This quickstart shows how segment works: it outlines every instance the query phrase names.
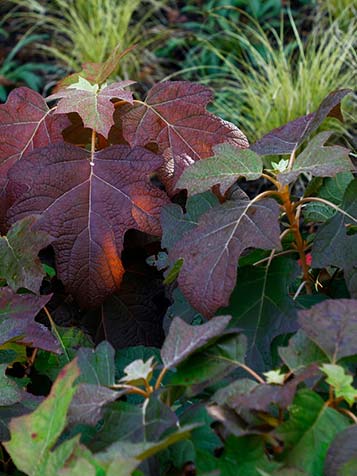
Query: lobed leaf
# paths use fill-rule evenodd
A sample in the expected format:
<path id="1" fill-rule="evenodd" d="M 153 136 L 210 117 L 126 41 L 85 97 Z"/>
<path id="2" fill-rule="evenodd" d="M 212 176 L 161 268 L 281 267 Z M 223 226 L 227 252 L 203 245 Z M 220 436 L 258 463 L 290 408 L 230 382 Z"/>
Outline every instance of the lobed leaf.
<path id="1" fill-rule="evenodd" d="M 353 355 L 357 353 L 357 343 L 355 338 L 357 331 L 357 300 L 347 299 L 342 299 L 334 300 L 330 299 L 317 304 L 310 309 L 299 311 L 299 324 L 308 337 L 319 346 L 332 361 L 337 361 L 342 358 L 348 356 Z"/>
<path id="2" fill-rule="evenodd" d="M 63 141 L 61 131 L 68 125 L 68 121 L 66 117 L 54 115 L 47 106 L 45 101 L 41 95 L 25 87 L 21 87 L 11 91 L 5 104 L 0 105 L 0 134 L 1 138 L 0 149 L 0 226 L 5 229 L 4 223 L 6 212 L 14 199 L 10 195 L 8 176 L 8 172 L 15 163 L 34 149 L 48 145 L 53 143 Z"/>
<path id="3" fill-rule="evenodd" d="M 123 89 L 135 82 L 128 80 L 113 83 L 108 86 L 101 87 L 97 84 L 92 84 L 84 78 L 79 76 L 78 81 L 59 91 L 49 96 L 46 101 L 50 101 L 59 99 L 55 112 L 57 114 L 61 114 L 77 112 L 83 121 L 83 125 L 97 132 L 107 138 L 110 130 L 114 123 L 113 116 L 115 109 L 112 99 L 120 99 L 132 103 L 133 101 L 132 92 Z"/>
<path id="4" fill-rule="evenodd" d="M 0 237 L 0 277 L 5 279 L 7 283 L 15 292 L 20 288 L 25 288 L 34 292 L 38 293 L 45 273 L 44 272 L 38 256 L 39 251 L 47 246 L 51 243 L 52 239 L 48 234 L 40 231 L 35 231 L 32 229 L 37 220 L 35 217 L 31 216 L 23 219 L 12 226 L 6 236 Z"/>
<path id="5" fill-rule="evenodd" d="M 213 145 L 224 142 L 228 142 L 240 148 L 248 148 L 248 142 L 244 134 L 232 124 L 222 120 L 206 111 L 207 104 L 212 101 L 212 91 L 206 87 L 185 81 L 166 81 L 156 85 L 149 91 L 145 102 L 137 104 L 123 116 L 123 131 L 125 139 L 133 146 L 138 145 L 143 146 L 152 142 L 156 143 L 160 153 L 164 155 L 166 160 L 160 172 L 160 177 L 168 190 L 173 193 L 177 181 L 185 168 L 199 159 L 211 157 Z"/>
<path id="6" fill-rule="evenodd" d="M 332 132 L 326 131 L 319 134 L 311 140 L 303 151 L 299 154 L 294 163 L 291 171 L 286 171 L 279 174 L 278 179 L 281 184 L 286 185 L 294 181 L 302 173 L 309 173 L 313 176 L 322 177 L 334 177 L 337 173 L 348 172 L 354 168 L 352 163 L 349 158 L 349 150 L 340 146 L 322 146 L 331 136 Z"/>
<path id="7" fill-rule="evenodd" d="M 9 212 L 10 220 L 14 222 L 30 214 L 41 215 L 36 225 L 36 229 L 49 233 L 55 240 L 54 245 L 58 276 L 83 307 L 99 305 L 109 295 L 119 288 L 124 271 L 120 256 L 123 246 L 124 234 L 130 227 L 153 234 L 160 234 L 159 214 L 161 208 L 167 201 L 166 195 L 161 191 L 150 184 L 149 176 L 162 162 L 161 158 L 140 147 L 132 149 L 124 145 L 111 146 L 94 154 L 91 162 L 90 152 L 68 144 L 59 144 L 45 148 L 37 149 L 12 169 L 11 175 L 27 188 Z"/>
<path id="8" fill-rule="evenodd" d="M 30 476 L 55 476 L 73 450 L 76 440 L 68 440 L 54 450 L 55 445 L 66 424 L 66 415 L 75 391 L 74 382 L 80 373 L 75 360 L 62 370 L 53 386 L 49 395 L 32 414 L 13 419 L 10 423 L 11 440 L 4 444 L 12 458 L 17 468 Z"/>
<path id="9" fill-rule="evenodd" d="M 178 317 L 173 320 L 166 338 L 161 350 L 161 358 L 166 368 L 171 368 L 176 366 L 194 352 L 209 342 L 213 338 L 221 335 L 232 317 L 228 316 L 221 316 L 212 319 L 208 322 L 199 326 L 191 326 Z"/>
<path id="10" fill-rule="evenodd" d="M 34 321 L 34 318 L 50 299 L 52 295 L 41 296 L 37 296 L 30 294 L 16 294 L 8 287 L 0 288 L 0 345 L 10 341 L 14 341 L 51 352 L 59 353 L 60 349 L 57 341 L 45 326 Z"/>
<path id="11" fill-rule="evenodd" d="M 268 199 L 252 204 L 248 201 L 243 200 L 227 202 L 211 209 L 200 218 L 198 226 L 184 235 L 181 241 L 175 244 L 169 255 L 170 259 L 175 260 L 183 258 L 184 262 L 178 280 L 181 291 L 193 307 L 206 317 L 211 317 L 218 308 L 228 304 L 230 295 L 236 283 L 237 271 L 237 264 L 239 257 L 244 250 L 251 247 L 269 249 L 280 248 L 280 230 L 278 221 L 279 213 L 279 206 L 274 200 Z"/>
<path id="12" fill-rule="evenodd" d="M 220 144 L 213 147 L 215 155 L 205 160 L 194 163 L 184 171 L 176 185 L 178 189 L 187 189 L 189 194 L 192 195 L 204 192 L 208 190 L 215 185 L 220 185 L 220 192 L 224 195 L 229 188 L 235 183 L 238 178 L 244 177 L 248 180 L 255 180 L 261 177 L 263 169 L 263 164 L 261 159 L 256 153 L 249 149 L 240 149 L 230 144 Z"/>
<path id="13" fill-rule="evenodd" d="M 290 154 L 313 132 L 318 128 L 326 117 L 330 116 L 342 119 L 342 117 L 339 105 L 342 99 L 352 91 L 349 89 L 337 90 L 329 94 L 321 103 L 317 111 L 300 117 L 280 127 L 273 130 L 267 134 L 261 139 L 251 146 L 251 149 L 259 155 L 263 156 L 268 155 L 279 155 Z"/>

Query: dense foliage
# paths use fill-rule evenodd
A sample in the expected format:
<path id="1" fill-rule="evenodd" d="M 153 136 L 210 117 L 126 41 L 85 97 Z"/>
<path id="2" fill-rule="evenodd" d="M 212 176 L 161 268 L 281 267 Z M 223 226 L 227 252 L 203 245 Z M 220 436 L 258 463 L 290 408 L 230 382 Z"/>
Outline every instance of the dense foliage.
<path id="1" fill-rule="evenodd" d="M 318 131 L 326 116 L 342 121 L 340 102 L 351 90 L 332 91 L 315 111 L 270 132 L 252 145 L 237 127 L 206 111 L 213 92 L 201 85 L 183 81 L 165 81 L 152 87 L 145 100 L 135 99 L 128 88 L 133 81 L 107 82 L 124 53 L 116 49 L 105 63 L 86 63 L 81 71 L 62 80 L 47 99 L 27 88 L 14 89 L 0 109 L 0 187 L 2 235 L 0 239 L 0 418 L 1 460 L 5 474 L 47 475 L 134 475 L 351 476 L 357 473 L 356 389 L 353 380 L 356 365 L 357 299 L 357 183 L 348 149 L 331 143 L 333 131 Z M 103 335 L 96 347 L 81 328 L 57 326 L 51 315 L 51 303 L 58 298 L 58 281 L 91 321 L 99 308 Z M 150 274 L 143 265 L 135 276 L 125 258 L 129 234 L 154 270 Z M 171 304 L 163 320 L 156 314 L 154 286 L 165 287 Z M 56 265 L 45 261 L 53 250 Z"/>

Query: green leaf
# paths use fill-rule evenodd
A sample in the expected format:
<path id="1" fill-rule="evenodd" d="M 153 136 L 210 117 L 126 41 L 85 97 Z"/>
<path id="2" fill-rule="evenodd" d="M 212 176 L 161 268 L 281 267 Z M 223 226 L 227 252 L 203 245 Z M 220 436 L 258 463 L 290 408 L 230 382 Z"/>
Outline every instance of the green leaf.
<path id="1" fill-rule="evenodd" d="M 347 187 L 341 207 L 350 216 L 347 216 L 339 212 L 323 225 L 319 230 L 315 238 L 312 250 L 312 266 L 316 268 L 322 268 L 332 265 L 343 269 L 347 286 L 352 297 L 357 297 L 357 269 L 355 265 L 357 261 L 357 234 L 348 235 L 348 225 L 357 225 L 357 179 L 355 179 Z"/>
<path id="2" fill-rule="evenodd" d="M 142 359 L 138 359 L 132 362 L 124 368 L 125 376 L 121 378 L 120 382 L 124 382 L 133 385 L 144 385 L 146 382 L 149 383 L 152 377 L 153 371 L 153 357 L 150 357 L 145 363 Z"/>
<path id="3" fill-rule="evenodd" d="M 351 407 L 357 398 L 357 390 L 352 385 L 353 377 L 345 373 L 345 369 L 339 365 L 331 364 L 323 364 L 321 369 L 325 374 L 327 376 L 326 381 L 329 385 L 333 386 L 336 398 L 343 398 Z"/>
<path id="4" fill-rule="evenodd" d="M 300 369 L 308 366 L 313 363 L 320 363 L 327 362 L 328 359 L 326 355 L 313 341 L 309 339 L 303 331 L 300 328 L 297 333 L 290 338 L 288 346 L 284 347 L 279 347 L 278 352 L 280 357 L 284 363 L 293 373 Z"/>
<path id="5" fill-rule="evenodd" d="M 296 262 L 286 258 L 277 258 L 272 260 L 270 266 L 260 267 L 246 266 L 239 270 L 237 283 L 230 299 L 230 305 L 219 312 L 233 315 L 230 326 L 237 326 L 248 338 L 248 345 L 247 362 L 257 371 L 271 368 L 271 343 L 276 336 L 291 332 L 296 330 L 297 307 L 289 294 L 289 286 L 297 270 Z"/>
<path id="6" fill-rule="evenodd" d="M 226 143 L 217 145 L 213 148 L 215 155 L 202 161 L 198 161 L 185 169 L 176 186 L 179 189 L 187 189 L 189 194 L 192 195 L 207 191 L 212 187 L 219 184 L 221 193 L 224 194 L 236 181 L 240 177 L 244 177 L 248 180 L 253 180 L 257 179 L 261 176 L 263 167 L 262 159 L 254 152 L 249 149 L 240 149 L 230 144 Z"/>
<path id="7" fill-rule="evenodd" d="M 18 402 L 22 400 L 22 392 L 18 386 L 15 382 L 5 375 L 6 367 L 7 369 L 7 364 L 1 364 L 0 367 L 0 406 L 4 406 L 13 404 Z"/>
<path id="8" fill-rule="evenodd" d="M 340 146 L 323 146 L 332 134 L 332 131 L 324 131 L 312 138 L 306 147 L 295 160 L 291 171 L 283 172 L 278 175 L 278 181 L 284 185 L 292 182 L 302 173 L 309 173 L 313 176 L 332 177 L 341 172 L 349 172 L 354 168 L 352 163 L 349 158 L 349 150 Z"/>
<path id="9" fill-rule="evenodd" d="M 254 436 L 237 437 L 231 436 L 226 440 L 223 453 L 217 461 L 217 465 L 221 471 L 221 474 L 225 476 L 261 476 L 261 470 L 268 472 L 268 474 L 278 468 L 279 464 L 269 460 L 265 452 L 263 441 L 261 438 Z"/>
<path id="10" fill-rule="evenodd" d="M 212 345 L 205 349 L 194 354 L 178 366 L 175 373 L 173 373 L 169 384 L 187 386 L 198 385 L 197 389 L 191 388 L 189 393 L 194 393 L 198 392 L 203 388 L 222 378 L 244 363 L 247 346 L 247 340 L 245 336 L 241 334 L 231 334 L 220 338 Z"/>
<path id="11" fill-rule="evenodd" d="M 80 369 L 80 376 L 77 383 L 82 383 L 109 386 L 113 385 L 115 382 L 114 349 L 107 341 L 103 341 L 95 349 L 83 348 L 79 350 L 77 355 L 78 359 L 78 365 Z"/>
<path id="12" fill-rule="evenodd" d="M 310 476 L 322 476 L 324 463 L 328 448 L 337 434 L 349 425 L 348 419 L 334 409 L 327 407 L 319 395 L 309 390 L 305 389 L 298 392 L 290 408 L 289 415 L 289 419 L 275 430 L 275 435 L 283 441 L 285 449 L 283 456 L 284 462 L 288 465 L 303 470 Z"/>
<path id="13" fill-rule="evenodd" d="M 76 361 L 73 361 L 62 370 L 53 386 L 49 395 L 32 414 L 13 419 L 10 423 L 11 440 L 4 444 L 18 469 L 30 476 L 57 476 L 57 472 L 61 468 L 72 452 L 74 447 L 77 443 L 76 439 L 68 440 L 54 450 L 55 445 L 66 424 L 66 417 L 68 409 L 75 392 L 74 382 L 79 375 L 79 369 Z"/>
<path id="14" fill-rule="evenodd" d="M 46 232 L 32 230 L 37 220 L 34 216 L 29 216 L 15 223 L 10 229 L 6 236 L 0 237 L 0 277 L 6 279 L 7 283 L 15 292 L 20 288 L 26 288 L 38 294 L 44 276 L 44 272 L 38 256 L 39 251 L 49 245 L 53 240 Z"/>
<path id="15" fill-rule="evenodd" d="M 176 366 L 194 352 L 208 343 L 213 338 L 221 335 L 231 319 L 231 316 L 219 316 L 212 319 L 208 322 L 199 326 L 190 326 L 178 317 L 173 320 L 166 338 L 161 350 L 161 358 L 166 368 L 171 368 Z"/>
<path id="16" fill-rule="evenodd" d="M 186 212 L 185 214 L 180 206 L 172 203 L 164 206 L 161 211 L 161 224 L 163 231 L 161 243 L 163 248 L 170 249 L 175 243 L 179 241 L 186 232 L 196 227 L 200 216 L 219 203 L 218 199 L 212 192 L 208 192 L 188 198 L 186 205 Z"/>
<path id="17" fill-rule="evenodd" d="M 268 384 L 272 384 L 283 385 L 287 374 L 283 373 L 281 369 L 276 369 L 278 370 L 273 370 L 265 372 L 262 374 L 266 377 L 266 381 Z"/>
<path id="18" fill-rule="evenodd" d="M 353 179 L 353 175 L 348 172 L 338 173 L 334 178 L 326 178 L 322 186 L 319 190 L 317 196 L 339 206 L 342 204 L 343 197 L 347 187 Z M 325 222 L 337 213 L 332 207 L 322 203 L 312 202 L 306 205 L 303 212 L 305 220 L 315 222 Z"/>

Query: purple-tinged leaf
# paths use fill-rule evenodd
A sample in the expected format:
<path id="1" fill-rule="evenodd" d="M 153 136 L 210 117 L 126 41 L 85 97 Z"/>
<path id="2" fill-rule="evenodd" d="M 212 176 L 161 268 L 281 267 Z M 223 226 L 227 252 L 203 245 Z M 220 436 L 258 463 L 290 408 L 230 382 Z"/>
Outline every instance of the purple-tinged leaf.
<path id="1" fill-rule="evenodd" d="M 325 462 L 324 471 L 324 476 L 343 476 L 346 474 L 353 474 L 351 473 L 345 473 L 342 471 L 345 465 L 354 459 L 357 468 L 357 425 L 355 424 L 345 429 L 336 436 L 328 450 Z"/>
<path id="2" fill-rule="evenodd" d="M 36 222 L 36 217 L 30 216 L 14 224 L 9 231 L 6 236 L 0 237 L 0 277 L 6 279 L 7 283 L 15 292 L 20 288 L 25 288 L 37 293 L 39 290 L 45 273 L 44 272 L 38 256 L 39 251 L 47 246 L 51 243 L 52 239 L 47 233 L 33 230 L 33 226 Z"/>
<path id="3" fill-rule="evenodd" d="M 190 355 L 208 343 L 212 339 L 221 335 L 228 324 L 231 318 L 230 316 L 221 316 L 212 319 L 208 322 L 199 326 L 191 326 L 178 317 L 173 320 L 166 338 L 161 350 L 161 358 L 166 368 L 170 368 L 176 366 Z"/>
<path id="4" fill-rule="evenodd" d="M 162 164 L 162 158 L 140 147 L 132 149 L 124 145 L 113 146 L 95 153 L 91 164 L 89 151 L 67 144 L 60 144 L 35 150 L 12 169 L 11 174 L 17 182 L 28 187 L 8 213 L 12 223 L 28 215 L 35 214 L 41 215 L 35 228 L 46 232 L 55 238 L 54 245 L 58 275 L 68 289 L 83 307 L 99 305 L 105 298 L 119 288 L 124 270 L 120 259 L 125 232 L 132 228 L 156 235 L 161 233 L 159 218 L 161 208 L 168 200 L 165 194 L 150 183 L 150 174 Z"/>
<path id="5" fill-rule="evenodd" d="M 212 148 L 215 155 L 205 160 L 196 162 L 190 166 L 184 171 L 176 185 L 177 189 L 187 189 L 190 195 L 201 193 L 211 189 L 215 185 L 220 185 L 220 192 L 224 195 L 229 188 L 234 184 L 239 177 L 244 177 L 248 180 L 255 180 L 261 177 L 263 166 L 261 158 L 250 149 L 240 149 L 230 144 L 220 144 Z"/>
<path id="6" fill-rule="evenodd" d="M 106 387 L 98 385 L 81 383 L 78 386 L 68 412 L 68 420 L 70 424 L 81 423 L 83 424 L 94 425 L 102 418 L 102 412 L 103 408 L 106 404 L 116 400 L 125 393 L 112 390 Z"/>
<path id="7" fill-rule="evenodd" d="M 34 321 L 34 318 L 50 299 L 52 295 L 41 296 L 37 296 L 30 294 L 16 294 L 8 287 L 0 288 L 0 346 L 10 340 L 52 352 L 60 353 L 60 349 L 57 341 L 45 326 Z"/>
<path id="8" fill-rule="evenodd" d="M 336 300 L 326 300 L 306 310 L 299 311 L 299 323 L 301 327 L 310 339 L 314 341 L 329 357 L 333 361 L 337 361 L 344 357 L 357 354 L 357 342 L 356 338 L 357 332 L 357 300 L 345 299 L 340 299 Z"/>
<path id="9" fill-rule="evenodd" d="M 202 194 L 188 198 L 186 205 L 186 213 L 184 213 L 181 207 L 177 204 L 171 203 L 163 207 L 161 211 L 161 224 L 163 232 L 161 243 L 163 248 L 169 249 L 182 238 L 184 234 L 198 225 L 199 218 L 210 209 L 219 204 L 218 198 L 212 192 L 207 192 Z"/>
<path id="10" fill-rule="evenodd" d="M 68 119 L 63 116 L 55 115 L 48 108 L 44 99 L 40 94 L 25 87 L 21 87 L 14 90 L 10 93 L 6 103 L 0 106 L 0 135 L 1 139 L 0 144 L 0 226 L 4 227 L 4 220 L 6 211 L 12 203 L 13 197 L 10 197 L 10 193 L 7 173 L 14 164 L 24 156 L 35 148 L 42 147 L 53 143 L 63 141 L 61 132 L 68 124 Z"/>
<path id="11" fill-rule="evenodd" d="M 340 208 L 350 216 L 347 216 L 339 211 L 317 231 L 312 250 L 312 267 L 321 268 L 332 265 L 344 269 L 344 277 L 351 296 L 357 299 L 357 234 L 348 234 L 348 227 L 352 225 L 356 227 L 357 219 L 357 180 L 355 179 L 349 185 L 346 190 L 342 204 Z"/>
<path id="12" fill-rule="evenodd" d="M 296 159 L 291 171 L 284 171 L 278 175 L 279 182 L 284 185 L 291 183 L 302 173 L 309 173 L 313 176 L 322 177 L 334 177 L 337 173 L 344 172 L 348 172 L 354 168 L 349 156 L 349 150 L 340 146 L 324 146 L 324 144 L 329 138 L 332 132 L 326 131 L 320 133 L 309 142 L 307 146 Z"/>
<path id="13" fill-rule="evenodd" d="M 123 89 L 135 82 L 129 80 L 117 82 L 105 87 L 101 88 L 96 84 L 93 85 L 80 76 L 78 82 L 71 85 L 48 97 L 47 101 L 59 99 L 55 113 L 59 114 L 77 112 L 83 121 L 84 126 L 96 131 L 97 132 L 107 138 L 110 130 L 114 123 L 113 116 L 115 108 L 112 99 L 120 99 L 132 103 L 133 99 L 131 92 Z"/>
<path id="14" fill-rule="evenodd" d="M 198 226 L 185 234 L 180 242 L 176 243 L 169 255 L 170 259 L 175 261 L 182 257 L 184 261 L 178 280 L 180 289 L 193 307 L 206 317 L 211 317 L 217 309 L 228 304 L 230 295 L 236 283 L 238 258 L 246 248 L 280 249 L 279 205 L 273 200 L 268 199 L 252 204 L 246 200 L 227 202 L 211 209 L 200 218 Z"/>
<path id="15" fill-rule="evenodd" d="M 204 86 L 184 81 L 167 81 L 155 85 L 149 92 L 145 103 L 135 105 L 123 118 L 123 130 L 125 139 L 132 145 L 145 145 L 152 142 L 158 144 L 159 152 L 165 156 L 166 161 L 160 172 L 160 177 L 168 190 L 173 191 L 178 179 L 186 167 L 198 160 L 212 156 L 212 147 L 223 142 L 228 142 L 240 148 L 248 148 L 248 142 L 244 134 L 232 124 L 221 119 L 207 112 L 205 107 L 213 99 L 211 90 Z"/>
<path id="16" fill-rule="evenodd" d="M 263 156 L 268 155 L 279 155 L 290 154 L 313 132 L 318 128 L 327 116 L 332 116 L 341 119 L 341 113 L 338 107 L 342 99 L 352 91 L 349 89 L 342 89 L 330 93 L 322 102 L 316 112 L 300 117 L 280 127 L 273 130 L 267 134 L 261 139 L 251 146 L 251 149 L 259 155 Z"/>

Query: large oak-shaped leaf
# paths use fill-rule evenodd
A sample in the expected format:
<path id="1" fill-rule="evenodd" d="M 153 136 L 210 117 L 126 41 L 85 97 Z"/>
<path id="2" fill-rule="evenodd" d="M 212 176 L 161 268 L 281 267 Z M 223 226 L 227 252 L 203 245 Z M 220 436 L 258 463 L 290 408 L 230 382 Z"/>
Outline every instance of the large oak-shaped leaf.
<path id="1" fill-rule="evenodd" d="M 326 300 L 308 309 L 299 312 L 299 322 L 302 328 L 309 338 L 315 342 L 333 361 L 338 360 L 344 357 L 353 355 L 357 353 L 357 344 L 356 340 L 357 330 L 357 300 L 341 299 L 336 300 Z"/>
<path id="2" fill-rule="evenodd" d="M 42 296 L 37 296 L 29 294 L 15 294 L 10 288 L 6 287 L 0 290 L 0 345 L 1 345 L 11 340 L 49 351 L 59 353 L 59 346 L 57 341 L 45 326 L 34 321 L 34 317 L 47 303 L 51 297 L 50 295 Z"/>
<path id="3" fill-rule="evenodd" d="M 349 150 L 340 146 L 323 146 L 333 132 L 328 131 L 323 131 L 311 140 L 307 146 L 300 155 L 296 158 L 291 171 L 284 172 L 279 174 L 278 178 L 280 182 L 285 185 L 292 182 L 302 173 L 309 173 L 313 176 L 322 177 L 333 177 L 340 172 L 347 172 L 353 169 L 353 165 L 348 156 Z"/>
<path id="4" fill-rule="evenodd" d="M 279 213 L 279 206 L 274 200 L 268 199 L 253 204 L 245 200 L 227 202 L 211 209 L 200 218 L 198 226 L 185 234 L 180 242 L 176 243 L 169 257 L 175 260 L 183 257 L 184 261 L 178 280 L 180 288 L 187 299 L 204 316 L 211 317 L 218 308 L 228 304 L 231 292 L 236 283 L 238 258 L 245 249 L 251 247 L 267 249 L 280 248 L 280 230 L 278 221 Z"/>
<path id="5" fill-rule="evenodd" d="M 349 89 L 343 89 L 332 92 L 323 100 L 318 109 L 314 112 L 300 117 L 280 127 L 273 130 L 267 134 L 250 147 L 259 155 L 279 155 L 290 154 L 314 131 L 318 128 L 327 116 L 335 117 L 342 120 L 342 115 L 339 106 L 342 99 L 352 91 Z"/>
<path id="6" fill-rule="evenodd" d="M 30 216 L 14 224 L 5 237 L 0 237 L 0 277 L 6 279 L 8 285 L 15 291 L 21 288 L 25 288 L 37 293 L 39 290 L 44 276 L 44 272 L 38 256 L 39 251 L 49 245 L 52 240 L 47 233 L 32 230 L 32 226 L 36 223 L 35 217 Z"/>
<path id="7" fill-rule="evenodd" d="M 128 102 L 132 102 L 132 93 L 123 89 L 134 82 L 129 80 L 117 82 L 105 87 L 101 88 L 96 84 L 93 85 L 88 81 L 80 76 L 78 82 L 71 85 L 48 97 L 47 101 L 60 99 L 55 110 L 56 114 L 77 112 L 83 121 L 84 126 L 94 130 L 107 138 L 110 130 L 114 123 L 113 116 L 115 108 L 112 99 L 117 98 Z"/>
<path id="8" fill-rule="evenodd" d="M 149 175 L 162 164 L 161 158 L 140 147 L 132 149 L 125 145 L 112 146 L 94 154 L 92 159 L 88 151 L 66 144 L 60 144 L 36 150 L 13 168 L 14 177 L 24 185 L 28 184 L 28 189 L 10 210 L 10 217 L 13 222 L 30 214 L 41 214 L 36 228 L 47 232 L 56 239 L 54 244 L 58 274 L 70 292 L 78 298 L 79 303 L 86 307 L 100 304 L 106 296 L 118 289 L 123 275 L 123 268 L 120 257 L 125 232 L 131 227 L 152 234 L 160 234 L 159 214 L 161 206 L 167 202 L 165 194 L 150 184 Z"/>
<path id="9" fill-rule="evenodd" d="M 160 153 L 164 154 L 166 162 L 161 171 L 161 177 L 167 188 L 173 190 L 178 179 L 187 166 L 200 159 L 212 156 L 212 146 L 224 142 L 228 142 L 240 148 L 248 148 L 248 142 L 243 133 L 232 124 L 221 119 L 207 112 L 206 107 L 208 103 L 212 101 L 212 92 L 208 88 L 201 85 L 183 81 L 167 81 L 154 86 L 149 92 L 145 102 L 137 104 L 123 117 L 123 130 L 125 139 L 132 145 L 145 145 L 154 141 L 158 146 Z"/>
<path id="10" fill-rule="evenodd" d="M 11 92 L 6 103 L 0 106 L 0 135 L 1 139 L 0 144 L 0 226 L 4 218 L 10 199 L 5 192 L 8 182 L 7 174 L 14 163 L 35 148 L 45 146 L 62 140 L 61 131 L 68 125 L 68 121 L 66 117 L 53 114 L 47 106 L 45 100 L 40 94 L 25 87 L 21 87 Z"/>

